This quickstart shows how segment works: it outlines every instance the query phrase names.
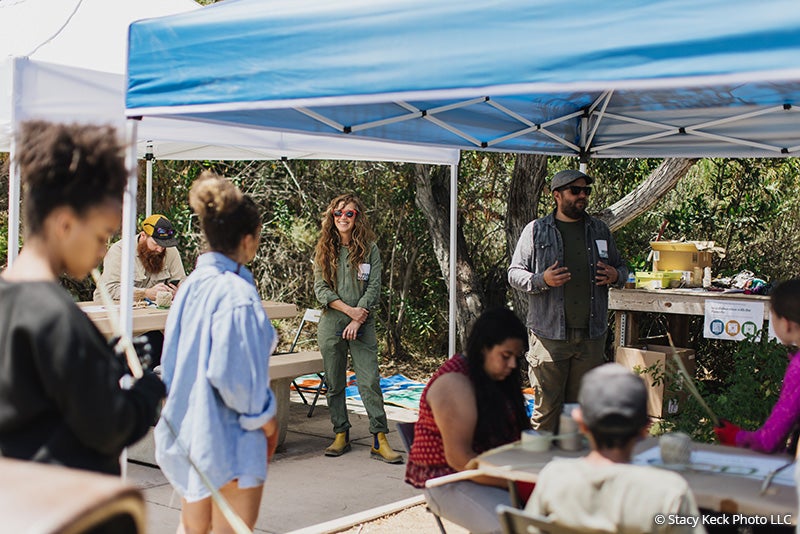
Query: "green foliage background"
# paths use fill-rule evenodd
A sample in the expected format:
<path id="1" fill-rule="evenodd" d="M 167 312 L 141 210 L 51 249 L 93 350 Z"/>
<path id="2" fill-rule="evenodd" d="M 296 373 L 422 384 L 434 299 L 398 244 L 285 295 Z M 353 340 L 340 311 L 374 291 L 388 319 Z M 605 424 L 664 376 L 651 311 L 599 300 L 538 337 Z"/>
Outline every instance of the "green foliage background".
<path id="1" fill-rule="evenodd" d="M 787 364 L 787 348 L 774 341 L 768 340 L 764 331 L 759 341 L 752 337 L 737 343 L 728 342 L 726 347 L 730 352 L 730 365 L 729 372 L 715 376 L 701 373 L 701 379 L 695 382 L 701 397 L 718 418 L 728 420 L 748 430 L 754 430 L 760 427 L 768 417 L 779 396 Z M 707 411 L 696 398 L 690 395 L 682 402 L 679 413 L 667 416 L 655 426 L 654 433 L 677 431 L 689 434 L 695 441 L 710 442 L 714 440 L 713 422 Z M 674 392 L 682 390 L 686 393 L 687 389 L 678 378 L 676 365 L 669 363 L 666 368 L 642 370 L 642 374 L 652 383 L 660 383 L 668 375 L 674 377 L 667 387 Z"/>
<path id="2" fill-rule="evenodd" d="M 377 323 L 382 340 L 381 353 L 388 371 L 400 370 L 415 378 L 426 378 L 447 355 L 447 286 L 436 258 L 425 219 L 415 202 L 416 190 L 412 165 L 377 162 L 296 161 L 253 162 L 155 162 L 154 210 L 170 217 L 180 232 L 180 248 L 188 271 L 204 246 L 194 217 L 186 200 L 193 179 L 205 168 L 231 178 L 263 208 L 262 244 L 252 267 L 263 298 L 297 303 L 300 308 L 318 306 L 313 296 L 311 264 L 321 213 L 331 198 L 344 191 L 354 191 L 364 200 L 369 218 L 377 232 L 384 265 L 383 300 Z M 647 269 L 648 246 L 664 220 L 669 221 L 663 239 L 713 240 L 728 250 L 724 258 L 714 258 L 714 275 L 730 275 L 747 268 L 768 281 L 797 276 L 800 251 L 795 243 L 800 224 L 798 217 L 800 160 L 791 159 L 707 159 L 699 161 L 668 195 L 647 212 L 614 234 L 621 252 L 634 269 Z M 506 278 L 507 258 L 504 227 L 509 181 L 516 157 L 511 154 L 464 152 L 460 168 L 459 213 L 471 257 L 489 303 L 511 303 Z M 759 345 L 749 353 L 744 344 L 706 340 L 702 336 L 702 317 L 690 323 L 690 347 L 697 351 L 700 376 L 710 395 L 727 392 L 719 401 L 722 415 L 754 391 L 759 391 L 753 415 L 742 416 L 741 423 L 758 422 L 774 400 L 774 383 L 765 390 L 751 380 L 764 370 L 779 381 L 785 362 L 780 349 Z M 588 172 L 597 177 L 589 208 L 597 212 L 616 201 L 644 180 L 661 160 L 608 160 L 591 160 Z M 7 166 L 0 167 L 0 261 L 5 262 L 7 227 Z M 642 322 L 643 336 L 663 334 L 666 328 L 665 316 L 653 315 Z M 93 289 L 90 281 L 63 281 L 78 300 L 89 300 Z M 548 173 L 578 166 L 574 158 L 549 158 Z M 540 216 L 553 208 L 550 195 L 542 195 Z M 141 179 L 139 205 L 144 206 L 144 183 Z M 294 327 L 290 320 L 285 326 L 287 335 Z"/>

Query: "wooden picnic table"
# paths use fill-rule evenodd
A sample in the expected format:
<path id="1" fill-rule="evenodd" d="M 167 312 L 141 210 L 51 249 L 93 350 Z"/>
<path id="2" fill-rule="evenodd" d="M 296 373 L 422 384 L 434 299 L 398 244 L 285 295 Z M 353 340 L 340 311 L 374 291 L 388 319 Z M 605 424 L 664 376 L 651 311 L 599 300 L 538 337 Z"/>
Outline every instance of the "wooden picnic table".
<path id="1" fill-rule="evenodd" d="M 772 483 L 762 496 L 761 492 L 762 480 L 701 468 L 694 469 L 690 467 L 686 469 L 677 471 L 689 484 L 700 508 L 730 514 L 757 515 L 795 524 L 797 519 L 797 490 L 795 486 Z M 512 481 L 536 482 L 543 467 L 554 458 L 573 458 L 585 456 L 589 451 L 564 451 L 554 446 L 544 452 L 533 452 L 525 449 L 519 443 L 490 450 L 478 457 L 478 469 L 484 474 Z M 712 444 L 694 443 L 694 451 L 706 451 L 734 455 L 755 460 L 762 458 L 777 460 L 782 464 L 793 459 L 787 454 L 768 455 L 746 449 Z M 650 437 L 637 444 L 634 450 L 634 456 L 658 446 L 658 438 Z"/>
<path id="2" fill-rule="evenodd" d="M 133 309 L 133 334 L 137 335 L 145 332 L 157 330 L 164 330 L 169 310 L 168 308 L 160 308 L 152 306 Z M 103 334 L 109 338 L 112 334 L 111 323 L 108 316 L 108 310 L 102 305 L 95 302 L 79 302 L 78 304 Z M 278 319 L 291 318 L 297 316 L 297 308 L 294 304 L 271 301 L 262 301 L 263 307 L 270 319 Z M 118 314 L 118 308 L 113 311 Z"/>

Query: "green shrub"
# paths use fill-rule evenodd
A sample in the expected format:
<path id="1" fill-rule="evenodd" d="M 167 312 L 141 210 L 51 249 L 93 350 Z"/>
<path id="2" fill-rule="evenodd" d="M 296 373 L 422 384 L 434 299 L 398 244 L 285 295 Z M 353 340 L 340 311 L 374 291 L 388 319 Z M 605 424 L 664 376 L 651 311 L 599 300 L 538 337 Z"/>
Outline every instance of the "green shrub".
<path id="1" fill-rule="evenodd" d="M 731 353 L 731 367 L 725 376 L 703 375 L 705 369 L 701 367 L 698 371 L 700 378 L 694 381 L 701 396 L 717 417 L 728 420 L 748 430 L 755 430 L 764 423 L 778 399 L 787 365 L 787 348 L 774 341 L 767 341 L 766 329 L 758 342 L 753 337 L 741 342 L 725 342 Z M 713 424 L 707 412 L 691 394 L 683 405 L 680 413 L 668 416 L 656 425 L 655 433 L 679 431 L 689 434 L 697 442 L 714 442 Z M 676 373 L 677 369 L 667 367 L 667 373 Z M 671 384 L 680 384 L 680 380 L 674 380 Z"/>

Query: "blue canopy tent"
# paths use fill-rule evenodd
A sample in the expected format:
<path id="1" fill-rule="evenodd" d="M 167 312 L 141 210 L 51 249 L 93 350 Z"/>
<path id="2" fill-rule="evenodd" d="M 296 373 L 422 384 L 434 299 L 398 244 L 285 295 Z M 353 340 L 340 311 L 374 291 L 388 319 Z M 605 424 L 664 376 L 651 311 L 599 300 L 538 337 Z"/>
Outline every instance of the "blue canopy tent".
<path id="1" fill-rule="evenodd" d="M 800 125 L 796 106 L 800 104 L 800 12 L 791 1 L 697 0 L 612 0 L 607 2 L 546 0 L 398 0 L 298 1 L 228 0 L 200 11 L 134 23 L 130 28 L 126 104 L 128 117 L 164 117 L 327 135 L 374 138 L 456 148 L 575 155 L 584 162 L 590 157 L 743 156 L 785 157 L 800 152 Z M 454 313 L 454 292 L 451 284 L 451 320 Z M 451 281 L 455 255 L 451 243 Z"/>
<path id="2" fill-rule="evenodd" d="M 127 101 L 128 115 L 173 116 L 257 127 L 397 140 L 462 148 L 611 157 L 716 156 L 770 156 L 797 153 L 800 145 L 796 109 L 783 107 L 800 103 L 800 14 L 793 1 L 614 0 L 609 2 L 544 0 L 382 0 L 330 2 L 313 0 L 295 2 L 229 0 L 202 10 L 131 25 Z"/>

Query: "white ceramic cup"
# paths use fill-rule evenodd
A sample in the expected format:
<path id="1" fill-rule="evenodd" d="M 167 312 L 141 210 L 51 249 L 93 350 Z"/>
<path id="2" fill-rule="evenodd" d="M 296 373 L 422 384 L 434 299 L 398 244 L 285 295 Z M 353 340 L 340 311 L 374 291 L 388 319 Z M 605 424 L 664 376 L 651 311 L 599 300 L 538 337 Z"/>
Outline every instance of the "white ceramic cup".
<path id="1" fill-rule="evenodd" d="M 549 450 L 552 442 L 552 433 L 547 431 L 529 430 L 523 430 L 521 437 L 521 443 L 523 449 L 534 452 L 544 452 Z"/>
<path id="2" fill-rule="evenodd" d="M 686 465 L 691 463 L 691 455 L 693 448 L 693 443 L 690 436 L 684 433 L 678 432 L 663 434 L 659 439 L 660 454 L 663 464 L 669 464 Z"/>
<path id="3" fill-rule="evenodd" d="M 158 291 L 156 295 L 156 304 L 158 307 L 167 308 L 171 306 L 172 300 L 172 293 L 168 291 Z"/>
<path id="4" fill-rule="evenodd" d="M 559 434 L 564 436 L 557 440 L 557 444 L 560 449 L 567 451 L 580 451 L 583 447 L 583 438 L 579 431 L 578 424 L 572 417 L 572 413 L 575 408 L 579 407 L 579 403 L 569 403 L 563 405 L 562 413 L 559 420 Z"/>

